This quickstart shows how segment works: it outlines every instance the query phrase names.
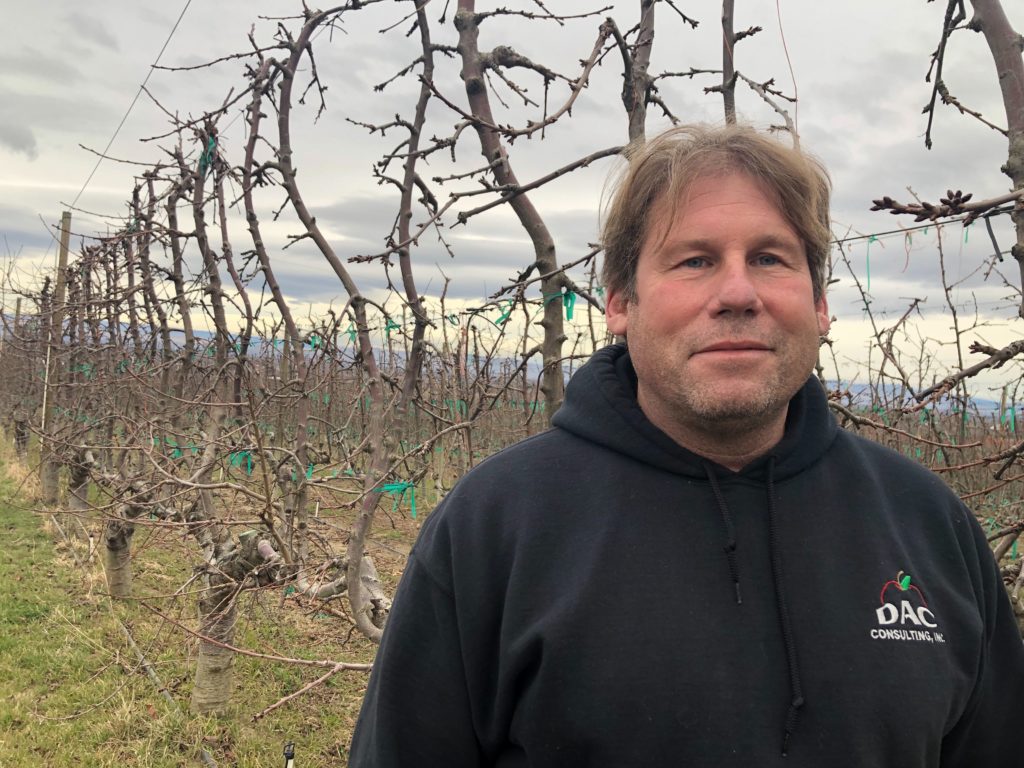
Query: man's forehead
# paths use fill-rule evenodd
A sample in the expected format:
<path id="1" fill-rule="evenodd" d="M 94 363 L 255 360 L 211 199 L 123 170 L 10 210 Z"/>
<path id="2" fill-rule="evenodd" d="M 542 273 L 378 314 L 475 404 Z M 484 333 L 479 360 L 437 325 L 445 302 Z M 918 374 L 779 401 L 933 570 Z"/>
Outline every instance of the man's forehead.
<path id="1" fill-rule="evenodd" d="M 676 218 L 695 203 L 699 204 L 701 198 L 714 194 L 726 186 L 735 187 L 736 183 L 748 185 L 781 213 L 781 206 L 778 193 L 766 182 L 738 169 L 720 169 L 691 175 L 677 180 L 665 188 L 655 199 L 655 206 L 662 206 L 662 212 L 670 211 Z"/>
<path id="2" fill-rule="evenodd" d="M 759 202 L 766 203 L 789 224 L 788 228 L 794 237 L 802 242 L 790 217 L 783 208 L 778 193 L 763 181 L 739 170 L 729 169 L 695 175 L 667 187 L 653 200 L 647 218 L 647 236 L 659 235 L 664 236 L 668 234 L 668 230 L 691 211 L 702 207 L 707 198 L 713 196 L 725 186 L 735 187 L 736 180 L 750 186 L 749 191 L 761 198 Z M 756 196 L 744 201 L 738 197 L 730 201 L 723 200 L 722 204 L 739 204 L 756 201 Z"/>

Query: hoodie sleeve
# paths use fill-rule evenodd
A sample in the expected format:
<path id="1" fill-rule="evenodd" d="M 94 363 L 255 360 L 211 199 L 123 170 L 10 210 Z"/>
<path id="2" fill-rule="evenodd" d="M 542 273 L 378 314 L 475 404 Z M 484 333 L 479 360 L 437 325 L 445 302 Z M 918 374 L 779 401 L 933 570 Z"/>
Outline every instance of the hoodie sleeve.
<path id="1" fill-rule="evenodd" d="M 980 586 L 978 598 L 984 624 L 985 638 L 974 692 L 961 718 L 943 739 L 941 768 L 1018 768 L 1022 765 L 1020 723 L 1024 708 L 1024 644 L 996 564 L 980 527 L 969 512 L 964 510 L 971 528 L 974 548 L 972 565 L 977 569 Z"/>
<path id="2" fill-rule="evenodd" d="M 452 595 L 428 571 L 413 553 L 401 580 L 374 664 L 361 712 L 353 735 L 349 768 L 451 768 L 474 768 L 483 764 L 472 720 Z"/>

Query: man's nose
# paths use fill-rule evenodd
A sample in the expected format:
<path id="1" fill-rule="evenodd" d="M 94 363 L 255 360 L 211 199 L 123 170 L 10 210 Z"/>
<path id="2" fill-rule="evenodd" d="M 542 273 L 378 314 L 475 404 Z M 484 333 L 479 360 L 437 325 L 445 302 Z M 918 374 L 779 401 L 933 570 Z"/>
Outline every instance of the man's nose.
<path id="1" fill-rule="evenodd" d="M 757 285 L 751 272 L 751 266 L 744 261 L 722 263 L 716 286 L 716 292 L 712 302 L 712 307 L 714 314 L 736 313 L 740 314 L 755 313 L 760 310 L 762 305 Z"/>

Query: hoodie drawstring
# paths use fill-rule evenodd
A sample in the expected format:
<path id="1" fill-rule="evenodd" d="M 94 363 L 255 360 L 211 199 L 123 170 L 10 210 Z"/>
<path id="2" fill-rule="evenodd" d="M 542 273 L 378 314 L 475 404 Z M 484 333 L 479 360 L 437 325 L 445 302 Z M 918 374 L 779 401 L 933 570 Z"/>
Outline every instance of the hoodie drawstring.
<path id="1" fill-rule="evenodd" d="M 723 495 L 720 489 L 714 469 L 708 462 L 704 462 L 704 468 L 716 500 L 726 533 L 726 543 L 724 547 L 730 575 L 734 585 L 737 606 L 742 604 L 736 550 L 735 528 Z"/>
<path id="2" fill-rule="evenodd" d="M 767 485 L 767 496 L 769 523 L 769 550 L 777 613 L 784 644 L 790 685 L 790 702 L 785 719 L 781 753 L 783 757 L 787 756 L 791 738 L 796 729 L 800 710 L 805 704 L 798 662 L 798 655 L 786 598 L 778 538 L 778 524 L 774 484 L 775 456 L 771 455 L 768 462 Z M 724 547 L 730 575 L 734 584 L 737 604 L 742 604 L 736 551 L 737 547 L 734 524 L 718 482 L 713 466 L 704 461 L 704 468 L 719 510 L 726 533 L 726 543 Z"/>
<path id="3" fill-rule="evenodd" d="M 785 721 L 782 748 L 782 757 L 787 755 L 790 739 L 796 728 L 800 709 L 805 703 L 802 690 L 802 683 L 799 670 L 797 651 L 787 604 L 778 539 L 778 523 L 775 499 L 774 478 L 775 456 L 769 457 L 767 485 L 769 520 L 769 543 L 773 582 L 779 621 L 785 646 L 791 691 L 791 700 Z"/>

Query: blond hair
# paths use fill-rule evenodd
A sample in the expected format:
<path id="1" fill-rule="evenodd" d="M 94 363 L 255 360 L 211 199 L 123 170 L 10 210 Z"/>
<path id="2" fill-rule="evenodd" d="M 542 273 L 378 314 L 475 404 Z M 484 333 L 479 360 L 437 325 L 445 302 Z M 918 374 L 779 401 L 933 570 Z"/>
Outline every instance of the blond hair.
<path id="1" fill-rule="evenodd" d="M 628 161 L 613 188 L 602 226 L 604 257 L 602 279 L 606 290 L 624 295 L 629 300 L 636 300 L 636 272 L 640 252 L 649 234 L 652 215 L 662 201 L 674 201 L 676 214 L 690 185 L 698 179 L 733 173 L 746 175 L 760 185 L 804 243 L 816 301 L 824 295 L 831 238 L 829 205 L 831 184 L 827 171 L 816 158 L 786 146 L 748 126 L 725 126 L 689 125 L 672 128 L 644 144 L 631 146 L 626 153 Z"/>

